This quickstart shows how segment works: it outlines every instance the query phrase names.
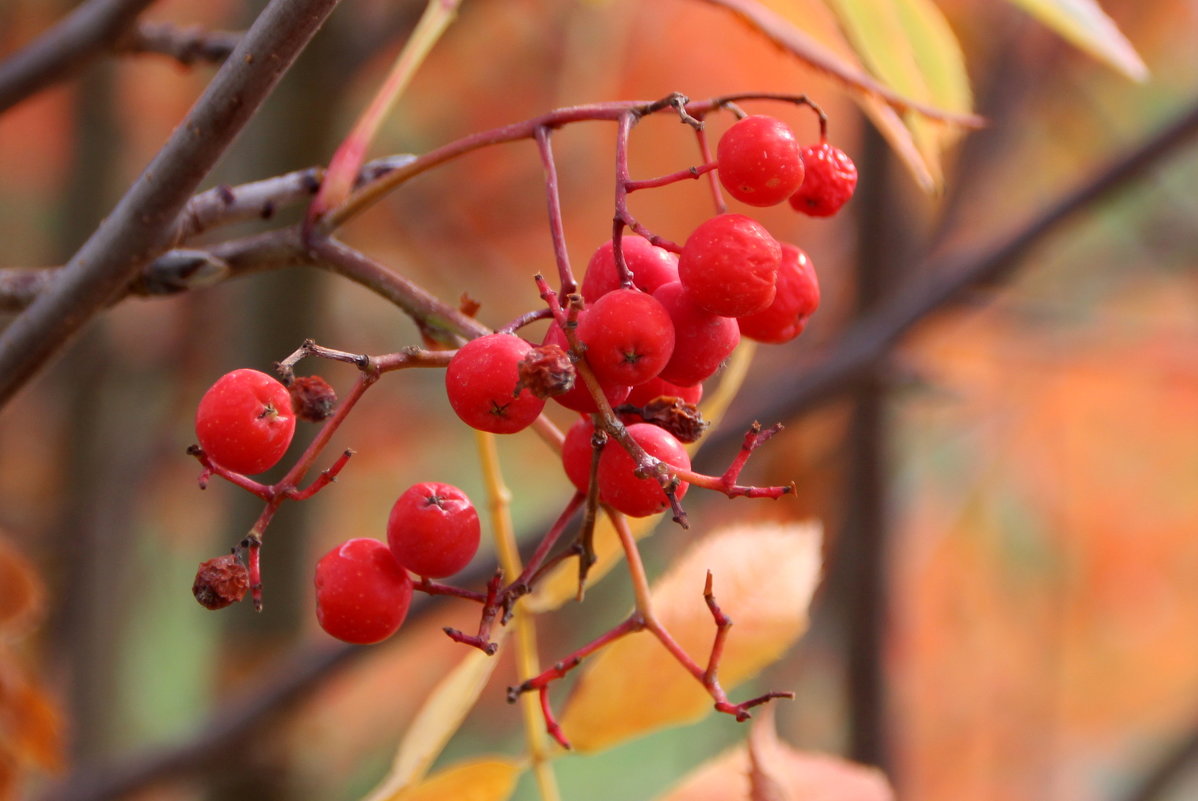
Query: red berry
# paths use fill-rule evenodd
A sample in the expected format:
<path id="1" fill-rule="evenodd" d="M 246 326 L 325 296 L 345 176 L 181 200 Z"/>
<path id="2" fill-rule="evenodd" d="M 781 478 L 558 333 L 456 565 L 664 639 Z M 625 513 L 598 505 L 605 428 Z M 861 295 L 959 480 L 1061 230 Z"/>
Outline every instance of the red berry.
<path id="1" fill-rule="evenodd" d="M 825 217 L 834 215 L 853 195 L 858 179 L 857 170 L 852 160 L 841 150 L 824 142 L 803 147 L 802 152 L 806 173 L 803 183 L 788 200 L 793 208 L 810 216 Z"/>
<path id="2" fill-rule="evenodd" d="M 583 413 L 592 413 L 600 411 L 581 376 L 576 376 L 574 386 L 566 392 L 552 397 L 559 404 L 569 409 Z M 611 383 L 600 381 L 608 403 L 613 406 L 623 403 L 631 389 L 628 385 Z M 558 323 L 552 322 L 547 331 L 542 345 L 554 344 L 568 351 L 568 343 L 565 335 Z M 586 315 L 587 311 L 583 310 L 580 315 L 580 320 Z"/>
<path id="3" fill-rule="evenodd" d="M 586 345 L 585 358 L 598 379 L 605 384 L 631 386 L 655 377 L 669 360 L 674 346 L 674 330 L 669 315 L 662 305 L 650 295 L 635 289 L 618 289 L 604 295 L 589 307 L 579 323 L 577 331 L 580 341 Z"/>
<path id="4" fill-rule="evenodd" d="M 700 307 L 718 316 L 735 317 L 752 313 L 768 306 L 774 296 L 777 269 L 781 259 L 781 247 L 763 226 L 750 218 L 737 214 L 722 214 L 700 224 L 686 241 L 679 262 L 679 278 L 688 293 Z"/>
<path id="5" fill-rule="evenodd" d="M 197 409 L 195 427 L 200 446 L 213 462 L 231 471 L 246 474 L 261 473 L 277 464 L 289 446 L 295 430 L 296 420 L 288 390 L 279 381 L 264 373 L 250 369 L 238 369 L 224 375 L 207 390 Z"/>
<path id="6" fill-rule="evenodd" d="M 412 486 L 399 497 L 393 506 L 387 523 L 387 539 L 395 559 L 407 569 L 420 576 L 439 578 L 457 573 L 469 563 L 478 549 L 481 531 L 479 517 L 471 501 L 461 489 L 445 483 L 424 482 Z"/>
<path id="7" fill-rule="evenodd" d="M 493 433 L 513 433 L 530 425 L 541 413 L 545 402 L 526 389 L 515 392 L 519 377 L 519 363 L 532 351 L 532 345 L 514 335 L 497 333 L 480 337 L 467 343 L 451 359 L 446 371 L 446 389 L 451 406 L 462 421 L 476 429 Z"/>
<path id="8" fill-rule="evenodd" d="M 820 294 L 817 277 L 811 262 L 806 253 L 793 245 L 784 243 L 782 264 L 779 270 L 776 297 L 772 304 L 764 310 L 737 319 L 741 335 L 761 342 L 778 344 L 792 340 L 802 333 L 810 316 L 819 306 Z"/>
<path id="9" fill-rule="evenodd" d="M 589 484 L 593 450 L 592 439 L 595 428 L 590 418 L 583 418 L 577 422 L 567 431 L 561 454 L 564 470 L 573 485 L 581 492 L 586 492 Z"/>
<path id="10" fill-rule="evenodd" d="M 696 384 L 692 386 L 680 386 L 664 380 L 660 376 L 649 381 L 633 387 L 625 403 L 642 406 L 659 397 L 666 396 L 676 397 L 687 403 L 696 405 L 701 401 L 703 394 L 703 384 Z"/>
<path id="11" fill-rule="evenodd" d="M 626 235 L 621 238 L 621 245 L 626 262 L 633 276 L 633 282 L 636 287 L 650 293 L 663 284 L 677 279 L 677 255 L 653 245 L 640 236 Z M 581 287 L 581 293 L 588 303 L 593 303 L 603 295 L 621 287 L 615 262 L 613 241 L 607 239 L 591 256 Z"/>
<path id="12" fill-rule="evenodd" d="M 790 128 L 780 120 L 766 116 L 753 115 L 739 120 L 722 135 L 717 146 L 718 173 L 722 185 L 736 199 L 753 206 L 770 206 L 783 202 L 797 190 L 804 181 L 804 167 L 798 142 Z"/>
<path id="13" fill-rule="evenodd" d="M 656 478 L 640 478 L 635 475 L 636 464 L 626 450 L 616 442 L 610 440 L 602 451 L 597 472 L 601 500 L 630 517 L 645 517 L 668 509 L 671 504 Z M 670 433 L 652 424 L 638 423 L 627 427 L 628 433 L 649 455 L 673 466 L 686 469 L 690 469 L 690 458 L 683 445 Z M 682 481 L 674 492 L 679 500 L 683 497 L 689 485 Z"/>
<path id="14" fill-rule="evenodd" d="M 379 642 L 394 633 L 406 617 L 413 592 L 412 580 L 395 559 L 387 545 L 374 539 L 359 538 L 349 540 L 325 554 L 317 563 L 315 574 L 317 618 L 322 628 L 332 636 L 349 643 L 366 644 Z"/>
<path id="15" fill-rule="evenodd" d="M 672 357 L 660 374 L 661 379 L 680 385 L 694 385 L 710 377 L 739 344 L 740 332 L 734 319 L 712 314 L 699 307 L 678 282 L 672 282 L 659 288 L 653 295 L 669 313 L 675 329 L 675 343 Z"/>

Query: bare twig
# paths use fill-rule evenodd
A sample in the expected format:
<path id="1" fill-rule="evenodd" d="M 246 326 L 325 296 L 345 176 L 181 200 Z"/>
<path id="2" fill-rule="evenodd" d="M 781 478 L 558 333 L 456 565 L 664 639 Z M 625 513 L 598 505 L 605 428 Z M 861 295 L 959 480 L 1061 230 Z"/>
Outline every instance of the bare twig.
<path id="1" fill-rule="evenodd" d="M 73 73 L 107 49 L 132 26 L 141 12 L 155 0 L 88 0 L 44 34 L 0 64 L 0 114 L 26 98 Z"/>
<path id="2" fill-rule="evenodd" d="M 179 127 L 107 218 L 70 261 L 52 290 L 40 297 L 0 335 L 0 403 L 6 403 L 89 319 L 120 295 L 145 264 L 169 247 L 169 230 L 196 187 L 236 135 L 254 113 L 333 8 L 338 0 L 272 0 Z"/>
<path id="3" fill-rule="evenodd" d="M 187 66 L 200 62 L 219 63 L 225 60 L 235 49 L 243 34 L 239 32 L 205 30 L 198 27 L 183 28 L 167 23 L 142 22 L 134 27 L 117 43 L 115 48 L 118 53 L 152 53 L 166 55 Z"/>

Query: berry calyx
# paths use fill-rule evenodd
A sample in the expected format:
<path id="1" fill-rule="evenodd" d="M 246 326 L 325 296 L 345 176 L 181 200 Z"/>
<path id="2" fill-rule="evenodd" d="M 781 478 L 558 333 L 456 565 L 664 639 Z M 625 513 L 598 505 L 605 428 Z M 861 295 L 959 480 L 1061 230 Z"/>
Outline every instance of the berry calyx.
<path id="1" fill-rule="evenodd" d="M 586 347 L 585 358 L 598 379 L 606 384 L 628 386 L 644 382 L 657 375 L 668 362 L 673 351 L 675 336 L 669 314 L 661 304 L 650 295 L 635 289 L 618 289 L 604 295 L 587 309 L 577 328 L 578 337 Z"/>
<path id="2" fill-rule="evenodd" d="M 400 564 L 417 575 L 432 578 L 446 577 L 458 572 L 472 560 L 479 546 L 481 529 L 477 511 L 466 494 L 456 486 L 434 482 L 422 482 L 411 487 L 398 497 L 390 513 L 387 526 L 387 540 L 393 555 Z"/>
<path id="3" fill-rule="evenodd" d="M 679 279 L 696 304 L 712 314 L 727 317 L 739 317 L 765 308 L 774 299 L 776 276 L 781 259 L 781 247 L 763 226 L 750 218 L 740 214 L 722 214 L 702 222 L 688 237 L 679 260 Z"/>
<path id="4" fill-rule="evenodd" d="M 520 380 L 519 365 L 531 352 L 533 346 L 513 334 L 497 333 L 480 337 L 465 344 L 450 360 L 445 377 L 447 396 L 454 411 L 463 422 L 476 429 L 492 433 L 513 433 L 527 427 L 540 415 L 545 403 L 544 399 L 536 397 L 526 388 L 516 389 Z"/>
<path id="5" fill-rule="evenodd" d="M 790 205 L 796 210 L 810 216 L 825 217 L 834 215 L 853 196 L 858 178 L 857 170 L 851 158 L 840 149 L 825 142 L 801 148 L 806 172 L 803 183 L 789 199 Z"/>
<path id="6" fill-rule="evenodd" d="M 782 243 L 783 256 L 778 275 L 775 300 L 766 309 L 737 319 L 740 332 L 743 336 L 765 343 L 780 344 L 794 339 L 802 333 L 810 316 L 817 310 L 820 300 L 820 292 L 817 277 L 810 259 L 804 251 L 790 244 Z"/>
<path id="7" fill-rule="evenodd" d="M 656 477 L 641 478 L 635 475 L 637 465 L 625 449 L 615 442 L 609 442 L 604 448 L 600 457 L 597 474 L 601 500 L 628 516 L 643 517 L 658 513 L 670 508 L 670 501 Z M 627 427 L 628 434 L 651 456 L 674 467 L 689 469 L 691 465 L 689 456 L 683 445 L 670 433 L 652 424 L 638 423 Z M 675 490 L 675 496 L 679 501 L 684 496 L 689 486 L 686 482 L 680 482 Z"/>
<path id="8" fill-rule="evenodd" d="M 296 419 L 287 387 L 271 376 L 253 369 L 243 368 L 228 373 L 216 381 L 202 397 L 196 412 L 195 429 L 200 446 L 213 462 L 231 471 L 246 474 L 260 473 L 276 465 L 287 450 L 294 434 Z"/>
<path id="9" fill-rule="evenodd" d="M 387 545 L 377 540 L 357 537 L 332 549 L 318 561 L 315 572 L 316 612 L 319 624 L 331 636 L 349 643 L 368 644 L 379 642 L 392 635 L 402 623 L 409 609 L 413 590 L 412 579 L 395 559 Z"/>
<path id="10" fill-rule="evenodd" d="M 717 146 L 718 172 L 721 184 L 736 199 L 747 204 L 761 207 L 775 205 L 785 200 L 798 190 L 804 179 L 804 164 L 800 154 L 800 147 L 791 129 L 782 121 L 768 116 L 752 115 L 739 120 L 722 135 Z"/>
<path id="11" fill-rule="evenodd" d="M 669 361 L 659 374 L 660 379 L 679 385 L 695 385 L 711 376 L 739 344 L 740 332 L 734 319 L 712 314 L 699 306 L 685 291 L 680 282 L 672 282 L 659 288 L 653 295 L 669 313 L 675 332 L 674 350 Z"/>
<path id="12" fill-rule="evenodd" d="M 663 284 L 677 279 L 677 269 L 678 257 L 673 253 L 652 244 L 641 236 L 625 235 L 621 239 L 621 247 L 628 267 L 632 274 L 634 286 L 650 293 Z M 581 293 L 588 303 L 593 303 L 607 293 L 620 288 L 621 284 L 614 256 L 614 246 L 612 240 L 607 240 L 595 250 L 589 261 L 581 286 Z"/>

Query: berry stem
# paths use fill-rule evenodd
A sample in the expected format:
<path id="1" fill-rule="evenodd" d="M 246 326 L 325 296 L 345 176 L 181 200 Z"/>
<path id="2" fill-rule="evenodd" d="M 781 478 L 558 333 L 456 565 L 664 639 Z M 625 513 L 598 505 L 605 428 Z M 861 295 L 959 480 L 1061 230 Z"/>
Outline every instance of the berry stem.
<path id="1" fill-rule="evenodd" d="M 499 600 L 503 574 L 503 570 L 499 568 L 488 583 L 486 596 L 482 598 L 483 608 L 477 635 L 471 636 L 449 626 L 442 629 L 452 640 L 475 647 L 482 651 L 489 656 L 494 655 L 498 649 L 498 643 L 490 640 L 490 633 L 501 605 Z M 425 577 L 422 582 L 432 584 Z"/>
<path id="2" fill-rule="evenodd" d="M 656 188 L 685 180 L 695 180 L 717 169 L 718 165 L 715 161 L 706 161 L 701 165 L 651 179 L 637 180 L 630 180 L 624 183 L 625 192 L 629 193 L 643 189 Z"/>
<path id="3" fill-rule="evenodd" d="M 778 424 L 763 430 L 759 423 L 755 422 L 745 436 L 740 450 L 727 470 L 719 477 L 711 476 L 680 468 L 673 468 L 676 475 L 683 480 L 693 485 L 720 492 L 730 497 L 754 497 L 777 498 L 795 491 L 793 484 L 784 486 L 760 487 L 738 485 L 736 482 L 752 451 L 782 429 L 782 425 Z"/>
<path id="4" fill-rule="evenodd" d="M 534 588 L 533 577 L 538 575 L 549 553 L 560 538 L 570 520 L 586 500 L 582 493 L 575 492 L 557 519 L 544 536 L 521 573 L 504 591 L 504 602 L 509 606 L 518 598 L 528 593 Z"/>
<path id="5" fill-rule="evenodd" d="M 493 434 L 475 430 L 475 438 L 489 503 L 494 540 L 501 567 L 506 575 L 519 576 L 522 572 L 510 510 L 511 493 L 504 481 Z M 550 762 L 547 745 L 539 721 L 542 715 L 536 700 L 530 697 L 522 704 L 525 738 L 532 771 L 538 785 L 542 801 L 559 801 L 560 795 Z M 512 622 L 515 638 L 515 656 L 518 675 L 530 676 L 539 673 L 535 624 L 532 614 L 516 614 Z"/>
<path id="6" fill-rule="evenodd" d="M 560 294 L 567 295 L 574 293 L 578 286 L 571 269 L 565 238 L 564 227 L 560 204 L 560 196 L 557 171 L 550 140 L 551 130 L 548 126 L 538 126 L 535 131 L 535 137 L 545 174 L 545 190 L 551 237 L 559 276 Z"/>

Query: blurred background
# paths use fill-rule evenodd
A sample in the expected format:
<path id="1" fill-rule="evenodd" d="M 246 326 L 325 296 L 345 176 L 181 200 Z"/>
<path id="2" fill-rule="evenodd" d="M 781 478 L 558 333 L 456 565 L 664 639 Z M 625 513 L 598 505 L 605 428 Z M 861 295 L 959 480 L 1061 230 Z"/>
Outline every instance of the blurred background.
<path id="1" fill-rule="evenodd" d="M 798 483 L 797 499 L 752 503 L 690 493 L 686 506 L 700 531 L 743 520 L 822 520 L 826 533 L 825 573 L 808 635 L 754 686 L 795 689 L 797 701 L 777 706 L 779 732 L 790 744 L 883 766 L 901 799 L 1172 801 L 1198 797 L 1198 769 L 1185 768 L 1198 727 L 1198 241 L 1198 143 L 1178 149 L 1040 240 L 999 280 L 972 287 L 961 302 L 928 315 L 867 377 L 838 382 L 817 397 L 797 392 L 809 370 L 827 362 L 856 320 L 945 265 L 968 264 L 1198 101 L 1198 3 L 1163 0 L 1101 3 L 1148 65 L 1149 79 L 1136 84 L 1070 45 L 1009 3 L 937 0 L 964 53 L 977 109 L 989 122 L 945 152 L 943 190 L 924 192 L 842 88 L 765 42 L 722 10 L 691 0 L 587 2 L 468 2 L 398 105 L 370 155 L 424 151 L 466 134 L 582 102 L 744 92 L 806 92 L 829 112 L 830 138 L 854 156 L 861 174 L 858 196 L 835 220 L 802 219 L 787 207 L 752 211 L 776 236 L 808 251 L 820 277 L 824 303 L 799 341 L 761 349 L 723 433 L 699 458 L 706 472 L 722 472 L 744 426 L 766 409 L 787 428 L 749 463 L 753 484 Z M 380 778 L 415 707 L 461 652 L 439 628 L 473 626 L 474 608 L 442 600 L 422 608 L 392 642 L 370 649 L 338 649 L 315 625 L 310 572 L 318 555 L 349 536 L 381 536 L 393 498 L 416 480 L 448 481 L 483 496 L 472 436 L 448 409 L 436 370 L 391 374 L 369 393 L 333 443 L 358 450 L 335 488 L 279 512 L 264 547 L 265 609 L 202 610 L 188 592 L 197 564 L 238 542 L 261 505 L 219 481 L 201 493 L 190 456 L 194 404 L 213 379 L 238 366 L 267 370 L 309 336 L 330 347 L 380 354 L 420 341 L 414 325 L 380 297 L 314 268 L 292 268 L 165 299 L 128 299 L 91 324 L 69 350 L 0 412 L 0 595 L 42 598 L 38 610 L 0 621 L 0 785 L 14 798 L 35 798 L 71 778 L 80 798 L 116 797 L 104 789 L 158 766 L 133 797 L 151 799 L 357 799 Z M 61 265 L 86 239 L 182 117 L 215 69 L 147 55 L 107 59 L 0 115 L 0 267 Z M 414 180 L 345 230 L 346 240 L 452 302 L 467 292 L 493 327 L 539 305 L 530 275 L 553 267 L 537 149 L 525 141 L 480 152 Z M 424 4 L 356 0 L 340 7 L 204 186 L 235 184 L 325 162 L 381 81 Z M 689 769 L 743 737 L 743 728 L 720 715 L 603 753 L 555 761 L 566 799 L 653 798 Z M 614 126 L 591 122 L 554 136 L 570 255 L 579 268 L 610 230 Z M 501 441 L 519 531 L 536 539 L 569 492 L 555 460 L 534 436 Z M 579 604 L 541 620 L 542 659 L 553 660 L 622 619 L 632 598 L 618 571 Z M 506 660 L 445 757 L 521 748 L 519 711 L 503 700 L 515 670 Z M 706 188 L 689 183 L 633 197 L 633 211 L 650 228 L 678 242 L 712 211 Z M 638 125 L 630 147 L 634 177 L 666 174 L 696 162 L 693 139 L 666 115 Z M 263 4 L 216 0 L 161 0 L 146 18 L 222 30 L 242 30 Z M 0 54 L 12 53 L 72 6 L 59 0 L 0 0 Z M 666 524 L 642 546 L 652 571 L 661 571 L 693 536 Z M 747 107 L 786 118 L 805 142 L 818 135 L 810 113 L 763 103 Z M 259 702 L 272 710 L 235 736 L 212 726 L 250 714 Z M 354 381 L 352 367 L 315 368 L 342 391 Z"/>

